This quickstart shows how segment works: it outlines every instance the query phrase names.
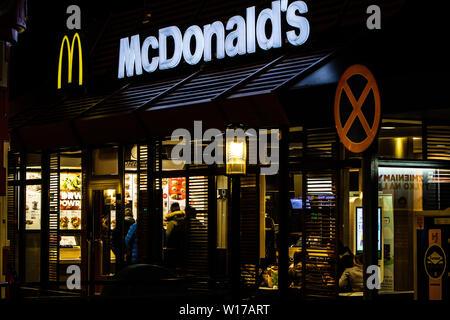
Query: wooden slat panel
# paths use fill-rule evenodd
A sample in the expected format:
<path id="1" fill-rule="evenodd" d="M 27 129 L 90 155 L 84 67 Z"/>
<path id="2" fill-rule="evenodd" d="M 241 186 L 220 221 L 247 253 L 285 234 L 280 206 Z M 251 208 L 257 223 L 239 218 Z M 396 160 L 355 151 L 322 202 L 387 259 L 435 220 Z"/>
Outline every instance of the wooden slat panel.
<path id="1" fill-rule="evenodd" d="M 426 146 L 427 154 L 427 159 L 432 160 L 430 159 L 445 160 L 450 160 L 450 127 L 436 126 L 427 126 Z"/>
<path id="2" fill-rule="evenodd" d="M 194 274 L 206 275 L 208 271 L 208 176 L 196 176 L 188 178 L 188 202 L 196 211 L 196 218 L 187 219 L 187 242 L 185 259 L 187 272 Z"/>
<path id="3" fill-rule="evenodd" d="M 8 256 L 8 263 L 11 268 L 15 269 L 16 259 L 16 250 L 18 231 L 18 187 L 14 186 L 8 185 L 7 192 L 7 238 L 10 242 L 10 250 Z M 8 159 L 8 183 L 18 179 L 18 156 L 13 154 L 9 154 Z"/>
<path id="4" fill-rule="evenodd" d="M 240 250 L 241 272 L 241 278 L 246 285 L 250 287 L 256 286 L 256 280 L 259 258 L 258 259 L 259 247 L 259 208 L 258 193 L 257 174 L 250 174 L 241 178 L 240 225 Z"/>
<path id="5" fill-rule="evenodd" d="M 81 219 L 81 263 L 82 281 L 87 281 L 89 278 L 89 268 L 88 264 L 90 259 L 88 252 L 89 248 L 88 233 L 92 228 L 91 223 L 92 219 L 88 219 L 89 213 L 89 189 L 88 187 L 89 183 L 89 179 L 91 171 L 90 160 L 91 150 L 87 149 L 83 149 L 81 155 L 81 186 L 82 184 L 81 191 L 82 198 L 81 205 L 82 214 Z M 82 290 L 84 294 L 87 294 L 87 286 L 83 285 Z"/>
<path id="6" fill-rule="evenodd" d="M 423 210 L 444 210 L 450 206 L 450 170 L 440 169 L 435 169 L 431 171 L 424 171 L 423 206 Z"/>
<path id="7" fill-rule="evenodd" d="M 336 155 L 336 145 L 337 143 L 336 130 L 331 128 L 321 129 L 316 130 L 308 129 L 306 133 L 306 141 L 307 145 L 306 152 L 306 156 L 312 158 L 334 158 Z"/>
<path id="8" fill-rule="evenodd" d="M 332 172 L 323 172 L 319 173 L 307 173 L 307 207 L 304 213 L 304 226 L 303 234 L 306 238 L 306 249 L 307 253 L 305 259 L 305 283 L 303 284 L 305 297 L 312 298 L 320 298 L 335 297 L 337 293 L 336 279 L 337 275 L 336 271 L 337 255 L 337 216 L 335 199 L 336 197 L 336 175 Z"/>
<path id="9" fill-rule="evenodd" d="M 155 142 L 154 140 L 154 148 L 153 153 L 154 165 L 153 167 L 155 179 L 154 180 L 154 189 L 157 190 L 161 190 L 162 186 L 162 180 L 161 175 L 162 167 L 161 169 L 162 163 L 161 164 L 162 159 L 161 154 L 162 143 L 160 140 L 156 140 Z"/>
<path id="10" fill-rule="evenodd" d="M 137 232 L 138 254 L 139 262 L 148 262 L 149 245 L 150 229 L 149 202 L 149 191 L 148 193 L 149 184 L 148 177 L 149 149 L 145 143 L 144 145 L 138 145 L 138 203 Z"/>

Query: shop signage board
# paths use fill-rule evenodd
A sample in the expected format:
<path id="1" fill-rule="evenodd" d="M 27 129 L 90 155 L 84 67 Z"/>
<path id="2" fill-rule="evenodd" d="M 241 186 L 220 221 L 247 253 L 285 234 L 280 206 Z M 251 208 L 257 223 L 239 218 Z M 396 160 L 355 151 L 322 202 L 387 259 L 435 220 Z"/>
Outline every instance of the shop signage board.
<path id="1" fill-rule="evenodd" d="M 442 234 L 441 229 L 430 229 L 428 232 L 428 236 L 429 246 L 425 253 L 424 258 L 424 264 L 426 273 L 429 278 L 429 300 L 442 300 L 442 277 L 444 274 L 446 269 L 447 261 L 445 253 L 442 247 Z"/>
<path id="2" fill-rule="evenodd" d="M 350 152 L 359 153 L 365 151 L 373 142 L 377 134 L 380 122 L 381 114 L 381 110 L 380 93 L 375 78 L 368 68 L 359 64 L 350 66 L 344 73 L 339 80 L 336 92 L 334 104 L 334 115 L 336 128 L 341 142 Z"/>
<path id="3" fill-rule="evenodd" d="M 264 9 L 257 15 L 255 6 L 247 7 L 245 16 L 237 15 L 229 18 L 227 22 L 216 21 L 203 26 L 193 25 L 186 29 L 183 34 L 179 27 L 171 26 L 159 29 L 158 36 L 150 36 L 144 39 L 142 43 L 139 34 L 120 39 L 118 71 L 118 78 L 131 77 L 143 74 L 143 71 L 151 73 L 157 70 L 165 70 L 177 67 L 182 60 L 191 65 L 197 65 L 202 59 L 206 62 L 211 61 L 214 55 L 216 59 L 223 59 L 227 56 L 231 57 L 255 53 L 258 47 L 263 50 L 282 47 L 284 38 L 293 46 L 301 46 L 309 39 L 310 27 L 307 17 L 302 16 L 308 12 L 307 4 L 303 1 L 295 1 L 289 4 L 289 0 L 280 0 L 271 2 L 271 8 Z M 288 30 L 283 30 L 283 18 L 288 26 Z M 173 44 L 173 49 L 168 53 L 168 43 Z M 267 26 L 271 26 L 271 32 L 266 32 Z M 216 48 L 212 49 L 214 41 Z"/>

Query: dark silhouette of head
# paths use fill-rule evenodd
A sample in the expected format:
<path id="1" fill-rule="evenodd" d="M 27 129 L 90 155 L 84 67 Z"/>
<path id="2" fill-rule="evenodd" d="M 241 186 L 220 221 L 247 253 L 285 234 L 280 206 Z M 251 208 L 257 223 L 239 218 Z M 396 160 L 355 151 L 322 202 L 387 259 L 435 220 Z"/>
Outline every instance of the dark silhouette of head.
<path id="1" fill-rule="evenodd" d="M 363 254 L 356 254 L 354 258 L 354 263 L 357 265 L 363 265 L 364 263 L 364 258 Z"/>
<path id="2" fill-rule="evenodd" d="M 175 202 L 171 204 L 170 210 L 171 212 L 180 211 L 180 207 L 179 203 Z"/>
<path id="3" fill-rule="evenodd" d="M 189 218 L 196 218 L 196 209 L 189 205 L 185 207 L 187 208 L 185 210 L 186 214 L 186 217 Z"/>
<path id="4" fill-rule="evenodd" d="M 132 210 L 130 208 L 126 208 L 125 211 L 125 217 L 128 217 L 126 216 L 130 217 L 131 216 L 132 218 L 133 214 L 132 216 Z"/>

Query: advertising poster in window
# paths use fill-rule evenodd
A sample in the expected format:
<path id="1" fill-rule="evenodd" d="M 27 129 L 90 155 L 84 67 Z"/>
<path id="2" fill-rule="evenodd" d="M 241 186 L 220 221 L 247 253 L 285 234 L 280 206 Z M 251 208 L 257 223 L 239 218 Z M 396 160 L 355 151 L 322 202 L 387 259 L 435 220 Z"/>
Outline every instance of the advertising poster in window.
<path id="1" fill-rule="evenodd" d="M 386 291 L 393 291 L 400 281 L 399 271 L 413 273 L 411 261 L 412 257 L 408 253 L 411 246 L 413 245 L 410 238 L 412 227 L 410 224 L 415 213 L 423 211 L 424 177 L 429 170 L 428 169 L 406 168 L 384 168 L 380 167 L 379 170 L 379 197 L 381 197 L 384 210 L 383 221 L 384 279 L 382 285 L 382 289 Z"/>
<path id="2" fill-rule="evenodd" d="M 163 213 L 164 217 L 168 212 L 169 214 L 171 204 L 175 202 L 179 203 L 181 211 L 185 209 L 186 201 L 186 178 L 166 178 L 162 179 L 163 199 Z"/>
<path id="3" fill-rule="evenodd" d="M 81 229 L 81 173 L 60 173 L 60 228 L 62 230 L 77 230 Z"/>
<path id="4" fill-rule="evenodd" d="M 137 185 L 137 174 L 132 173 L 128 173 L 126 174 L 125 175 L 125 210 L 130 209 L 135 220 L 137 219 Z"/>
<path id="5" fill-rule="evenodd" d="M 41 185 L 28 185 L 26 188 L 26 230 L 40 230 L 41 222 Z"/>
<path id="6" fill-rule="evenodd" d="M 394 226 L 394 222 L 393 203 L 391 195 L 387 194 L 388 195 L 379 195 L 379 203 L 381 203 L 383 210 L 383 228 L 382 232 L 383 238 L 384 262 L 384 276 L 382 284 L 382 290 L 387 291 L 394 291 Z"/>

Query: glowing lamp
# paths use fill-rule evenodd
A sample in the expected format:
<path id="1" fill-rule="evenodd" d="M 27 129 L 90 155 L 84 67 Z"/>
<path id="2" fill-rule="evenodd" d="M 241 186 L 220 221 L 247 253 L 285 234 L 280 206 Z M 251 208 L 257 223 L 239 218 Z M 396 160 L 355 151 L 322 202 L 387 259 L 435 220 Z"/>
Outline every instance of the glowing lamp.
<path id="1" fill-rule="evenodd" d="M 236 136 L 231 139 L 227 139 L 226 144 L 226 173 L 231 175 L 236 174 L 246 174 L 246 156 L 247 158 L 246 149 L 246 143 L 245 139 L 238 139 Z"/>

